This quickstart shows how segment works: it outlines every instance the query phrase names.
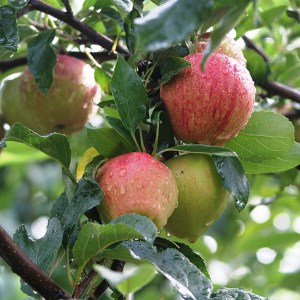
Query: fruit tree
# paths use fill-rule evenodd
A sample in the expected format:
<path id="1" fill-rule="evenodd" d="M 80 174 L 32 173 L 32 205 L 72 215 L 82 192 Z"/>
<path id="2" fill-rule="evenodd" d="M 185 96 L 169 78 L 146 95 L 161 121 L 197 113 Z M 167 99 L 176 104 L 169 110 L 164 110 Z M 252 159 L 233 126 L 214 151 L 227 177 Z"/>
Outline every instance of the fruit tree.
<path id="1" fill-rule="evenodd" d="M 300 42 L 299 38 L 300 0 L 249 1 L 210 0 L 0 0 L 0 300 L 39 299 L 130 299 L 253 300 L 276 299 L 300 300 L 300 166 L 299 126 L 300 122 Z"/>

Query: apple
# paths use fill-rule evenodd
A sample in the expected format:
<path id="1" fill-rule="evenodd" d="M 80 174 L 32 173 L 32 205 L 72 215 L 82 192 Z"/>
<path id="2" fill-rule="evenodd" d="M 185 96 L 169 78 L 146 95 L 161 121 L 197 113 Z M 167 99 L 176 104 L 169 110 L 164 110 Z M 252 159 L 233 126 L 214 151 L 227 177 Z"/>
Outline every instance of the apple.
<path id="1" fill-rule="evenodd" d="M 243 66 L 246 66 L 246 60 L 244 56 L 241 48 L 239 47 L 234 39 L 226 35 L 220 44 L 214 51 L 214 53 L 224 54 L 225 55 L 233 58 L 240 62 Z M 198 40 L 197 40 L 195 44 L 196 52 L 204 52 L 205 49 L 211 37 L 211 33 L 208 32 L 200 36 Z"/>
<path id="2" fill-rule="evenodd" d="M 104 198 L 98 208 L 99 215 L 104 222 L 108 222 L 117 217 L 129 213 L 136 213 L 146 216 L 154 222 L 159 230 L 166 224 L 169 217 L 173 212 L 178 203 L 178 191 L 174 177 L 169 169 L 161 162 L 157 160 L 148 153 L 140 152 L 131 152 L 114 157 L 102 166 L 98 170 L 96 178 L 104 194 Z"/>
<path id="3" fill-rule="evenodd" d="M 20 122 L 38 133 L 43 134 L 54 132 L 58 132 L 68 134 L 81 130 L 94 110 L 95 107 L 94 102 L 100 101 L 100 89 L 94 78 L 94 72 L 91 66 L 80 60 L 66 55 L 58 55 L 56 64 L 54 68 L 54 78 L 47 95 L 42 94 L 39 90 L 29 69 L 25 70 L 22 75 L 12 80 L 6 80 L 2 93 L 2 110 L 5 120 L 8 124 L 12 124 L 16 122 Z"/>
<path id="4" fill-rule="evenodd" d="M 191 66 L 186 67 L 168 82 L 160 87 L 160 96 L 167 110 L 172 128 L 176 138 L 187 143 L 194 143 L 207 144 L 215 146 L 223 146 L 227 142 L 234 137 L 244 128 L 250 117 L 253 110 L 255 94 L 255 90 L 254 83 L 247 69 L 236 60 L 223 54 L 213 53 L 206 62 L 205 70 L 201 70 L 201 64 L 203 53 L 193 53 L 184 58 L 191 63 Z"/>
<path id="5" fill-rule="evenodd" d="M 178 206 L 169 219 L 165 228 L 170 234 L 183 239 L 186 239 L 190 242 L 195 242 L 204 231 L 217 220 L 224 210 L 226 206 L 230 193 L 224 188 L 211 157 L 204 154 L 185 154 L 173 158 L 165 162 L 175 177 L 179 192 L 178 199 Z"/>

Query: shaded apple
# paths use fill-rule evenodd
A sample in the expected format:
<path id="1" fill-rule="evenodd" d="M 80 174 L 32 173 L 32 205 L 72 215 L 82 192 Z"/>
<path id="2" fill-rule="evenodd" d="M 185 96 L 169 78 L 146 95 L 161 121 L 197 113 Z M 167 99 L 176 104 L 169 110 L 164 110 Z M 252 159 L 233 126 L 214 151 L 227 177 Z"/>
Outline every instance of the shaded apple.
<path id="1" fill-rule="evenodd" d="M 202 53 L 194 53 L 184 58 L 191 63 L 191 66 L 187 67 L 160 88 L 160 95 L 168 113 L 169 117 L 175 136 L 180 140 L 187 143 L 196 143 L 223 146 L 227 142 L 238 134 L 240 130 L 244 128 L 250 117 L 253 110 L 255 94 L 255 90 L 254 83 L 247 69 L 236 60 L 225 55 L 217 53 L 212 54 L 208 59 L 204 70 L 201 69 Z"/>
<path id="2" fill-rule="evenodd" d="M 99 168 L 96 178 L 104 194 L 104 198 L 98 208 L 100 218 L 106 222 L 108 222 L 117 217 L 129 213 L 135 213 L 143 215 L 152 220 L 160 230 L 166 224 L 167 220 L 174 210 L 178 202 L 178 192 L 175 180 L 170 170 L 161 162 L 157 160 L 149 154 L 141 152 L 130 152 L 113 158 Z"/>
<path id="3" fill-rule="evenodd" d="M 234 39 L 228 36 L 225 36 L 221 43 L 219 45 L 214 51 L 214 53 L 216 53 L 223 54 L 227 56 L 235 59 L 240 62 L 243 66 L 246 66 L 246 60 L 242 51 L 242 50 Z M 211 37 L 211 33 L 208 32 L 200 36 L 198 40 L 197 40 L 195 44 L 196 52 L 203 52 L 205 49 Z"/>
<path id="4" fill-rule="evenodd" d="M 89 118 L 95 107 L 94 102 L 100 101 L 100 89 L 94 78 L 94 72 L 91 66 L 80 60 L 66 55 L 58 55 L 56 64 L 54 68 L 54 77 L 53 82 L 47 94 L 43 95 L 39 90 L 29 69 L 25 70 L 20 77 L 5 82 L 2 93 L 2 109 L 5 121 L 11 125 L 16 122 L 20 122 L 35 131 L 41 134 L 45 134 L 53 132 L 59 132 L 69 134 L 81 130 Z"/>
<path id="5" fill-rule="evenodd" d="M 171 159 L 165 163 L 171 170 L 175 178 L 179 192 L 178 199 L 178 206 L 169 219 L 165 227 L 168 232 L 173 235 L 180 238 L 186 239 L 191 242 L 195 242 L 202 233 L 219 218 L 226 206 L 230 193 L 224 188 L 211 157 L 203 154 L 184 154 Z"/>

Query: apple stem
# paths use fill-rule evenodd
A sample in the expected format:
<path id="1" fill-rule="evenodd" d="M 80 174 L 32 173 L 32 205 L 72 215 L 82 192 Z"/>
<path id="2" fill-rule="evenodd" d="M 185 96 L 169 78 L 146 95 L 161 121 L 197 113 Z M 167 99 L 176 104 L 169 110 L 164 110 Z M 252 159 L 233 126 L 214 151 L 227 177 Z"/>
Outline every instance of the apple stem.
<path id="1" fill-rule="evenodd" d="M 143 152 L 147 152 L 145 146 L 143 138 L 141 126 L 139 125 L 138 127 L 140 139 L 141 148 Z"/>
<path id="2" fill-rule="evenodd" d="M 154 156 L 156 156 L 157 152 L 158 144 L 159 134 L 159 130 L 160 124 L 158 119 L 156 130 L 154 145 L 154 148 L 152 154 Z"/>

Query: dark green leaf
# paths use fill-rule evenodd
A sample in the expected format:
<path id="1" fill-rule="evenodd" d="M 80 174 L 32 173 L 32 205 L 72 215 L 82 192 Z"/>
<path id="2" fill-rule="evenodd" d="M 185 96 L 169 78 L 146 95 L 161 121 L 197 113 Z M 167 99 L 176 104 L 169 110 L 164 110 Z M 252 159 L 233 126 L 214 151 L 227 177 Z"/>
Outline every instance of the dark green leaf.
<path id="1" fill-rule="evenodd" d="M 43 94 L 47 94 L 53 80 L 53 69 L 56 63 L 56 55 L 54 50 L 51 44 L 56 34 L 54 29 L 43 31 L 37 36 L 29 41 L 28 46 L 27 58 L 28 62 L 28 66 L 32 74 L 39 89 Z"/>
<path id="2" fill-rule="evenodd" d="M 96 182 L 84 178 L 79 181 L 76 189 L 74 197 L 69 202 L 65 193 L 63 193 L 55 203 L 50 213 L 50 217 L 56 217 L 60 220 L 64 233 L 64 238 L 68 238 L 70 234 L 79 220 L 80 216 L 90 209 L 100 204 L 103 197 L 103 194 L 99 186 Z"/>
<path id="3" fill-rule="evenodd" d="M 218 300 L 267 300 L 271 298 L 267 298 L 253 294 L 254 293 L 247 292 L 240 288 L 221 288 L 211 295 L 211 299 Z"/>
<path id="4" fill-rule="evenodd" d="M 108 122 L 116 132 L 122 136 L 130 145 L 134 146 L 134 143 L 132 137 L 130 133 L 124 126 L 120 120 L 112 117 L 107 116 L 106 119 Z"/>
<path id="5" fill-rule="evenodd" d="M 121 242 L 121 245 L 109 250 L 105 250 L 98 255 L 103 258 L 116 259 L 133 262 L 147 261 L 155 265 L 158 271 L 166 277 L 184 299 L 202 300 L 209 299 L 212 287 L 210 280 L 194 265 L 181 253 L 175 249 L 170 248 L 162 251 L 157 251 L 156 247 L 144 242 L 138 241 L 128 242 Z"/>
<path id="6" fill-rule="evenodd" d="M 39 150 L 49 156 L 61 163 L 64 169 L 68 175 L 72 178 L 72 174 L 70 172 L 68 168 L 70 164 L 71 156 L 70 146 L 67 137 L 61 134 L 55 133 L 48 135 L 42 136 L 34 132 L 20 123 L 14 123 L 8 132 L 4 140 L 0 141 L 0 148 L 6 147 L 5 141 L 12 141 L 24 144 Z"/>
<path id="7" fill-rule="evenodd" d="M 222 147 L 213 146 L 198 144 L 186 144 L 184 145 L 180 145 L 169 148 L 162 151 L 161 152 L 171 151 L 175 151 L 187 153 L 197 153 L 212 154 L 218 156 L 237 157 L 236 153 L 229 149 Z"/>
<path id="8" fill-rule="evenodd" d="M 43 270 L 47 273 L 49 273 L 54 262 L 58 251 L 62 243 L 63 234 L 60 222 L 57 218 L 51 218 L 48 223 L 47 231 L 45 235 L 41 239 L 35 240 L 29 237 L 27 231 L 23 225 L 19 227 L 19 228 L 14 235 L 14 240 L 26 255 Z"/>
<path id="9" fill-rule="evenodd" d="M 146 102 L 148 98 L 146 89 L 143 84 L 142 79 L 138 75 L 128 64 L 122 56 L 118 56 L 118 57 L 111 84 L 111 88 L 120 117 L 123 124 L 131 133 L 133 133 L 146 114 Z"/>
<path id="10" fill-rule="evenodd" d="M 249 183 L 247 177 L 239 160 L 235 157 L 227 157 L 217 156 L 213 155 L 212 157 L 219 175 L 224 185 L 225 189 L 229 191 L 234 199 L 236 208 L 240 211 L 246 206 L 249 197 L 250 189 Z"/>
<path id="11" fill-rule="evenodd" d="M 134 239 L 143 239 L 149 242 L 153 241 L 157 234 L 157 230 L 154 224 L 148 218 L 134 214 L 130 214 L 116 219 L 111 223 L 103 225 L 92 223 L 85 224 L 79 234 L 74 246 L 73 254 L 76 262 L 82 270 L 87 263 L 87 262 L 95 256 L 100 251 L 117 242 Z"/>
<path id="12" fill-rule="evenodd" d="M 153 51 L 170 47 L 174 44 L 182 41 L 195 30 L 197 30 L 209 16 L 211 12 L 213 4 L 213 1 L 209 0 L 187 0 L 183 1 L 179 0 L 173 0 L 175 1 L 170 1 L 150 11 L 145 17 L 136 19 L 135 23 L 136 25 L 138 48 L 147 51 Z"/>
<path id="13" fill-rule="evenodd" d="M 184 59 L 180 57 L 170 56 L 171 57 L 166 57 L 163 61 L 161 65 L 161 69 L 162 79 L 160 80 L 160 84 L 163 84 L 169 81 L 173 76 L 177 75 L 180 71 L 186 67 L 191 65 L 189 62 Z"/>
<path id="14" fill-rule="evenodd" d="M 16 16 L 16 11 L 14 7 L 7 5 L 5 5 L 0 7 L 0 46 L 2 46 L 5 48 L 16 52 L 17 51 L 18 43 L 19 37 L 18 39 L 18 34 Z"/>
<path id="15" fill-rule="evenodd" d="M 140 14 L 135 10 L 134 10 L 129 13 L 124 21 L 124 28 L 126 35 L 126 43 L 127 47 L 131 53 L 134 53 L 135 51 L 136 42 L 135 31 L 134 22 L 135 18 Z"/>
<path id="16" fill-rule="evenodd" d="M 112 128 L 101 128 L 97 129 L 93 128 L 87 128 L 87 132 L 89 140 L 92 146 L 97 150 L 99 154 L 103 155 L 105 157 L 113 157 L 125 153 L 134 151 L 134 148 L 120 135 Z"/>
<path id="17" fill-rule="evenodd" d="M 292 123 L 285 117 L 282 114 L 269 112 L 259 111 L 261 112 L 254 112 L 248 122 L 245 128 L 240 132 L 238 136 L 231 140 L 226 146 L 236 152 L 241 160 L 248 161 L 256 163 L 268 159 L 268 160 L 273 159 L 287 153 L 292 148 L 294 141 L 294 128 Z"/>

